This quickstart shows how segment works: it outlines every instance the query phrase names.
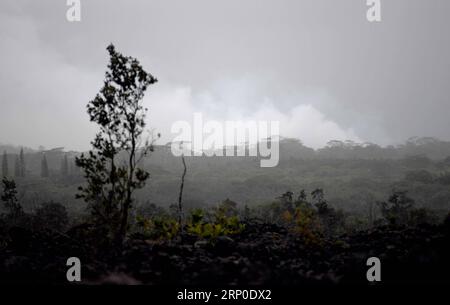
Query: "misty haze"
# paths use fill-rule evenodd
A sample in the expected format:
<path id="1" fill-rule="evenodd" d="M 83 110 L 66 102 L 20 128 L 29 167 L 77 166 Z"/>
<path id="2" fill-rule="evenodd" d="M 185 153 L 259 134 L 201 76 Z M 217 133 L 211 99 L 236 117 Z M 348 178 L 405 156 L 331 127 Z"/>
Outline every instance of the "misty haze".
<path id="1" fill-rule="evenodd" d="M 0 4 L 0 195 L 0 283 L 90 284 L 209 285 L 282 285 L 396 283 L 449 283 L 450 199 L 450 69 L 449 1 L 381 1 L 380 20 L 370 23 L 367 1 L 300 0 L 274 0 L 220 1 L 194 0 L 108 1 L 2 0 Z M 368 265 L 373 257 L 382 267 L 382 278 Z M 67 271 L 73 258 L 74 266 L 81 262 L 82 276 Z M 185 291 L 179 298 L 190 299 Z"/>

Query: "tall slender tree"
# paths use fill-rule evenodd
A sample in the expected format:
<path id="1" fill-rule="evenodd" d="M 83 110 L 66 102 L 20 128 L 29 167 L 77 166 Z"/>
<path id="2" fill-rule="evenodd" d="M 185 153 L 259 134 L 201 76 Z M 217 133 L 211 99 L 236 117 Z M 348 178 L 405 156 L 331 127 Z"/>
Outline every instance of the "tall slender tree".
<path id="1" fill-rule="evenodd" d="M 2 161 L 2 176 L 4 177 L 8 177 L 9 173 L 8 164 L 8 158 L 7 153 L 8 152 L 4 151 Z"/>
<path id="2" fill-rule="evenodd" d="M 49 177 L 49 172 L 48 165 L 47 161 L 46 156 L 44 153 L 43 156 L 41 163 L 41 177 L 44 178 Z"/>
<path id="3" fill-rule="evenodd" d="M 17 177 L 21 177 L 21 164 L 20 159 L 18 155 L 15 156 L 14 171 L 14 176 Z"/>
<path id="4" fill-rule="evenodd" d="M 91 121 L 99 124 L 100 130 L 92 142 L 93 149 L 87 154 L 83 154 L 76 159 L 76 164 L 84 170 L 84 175 L 87 180 L 87 186 L 80 187 L 78 197 L 88 202 L 93 216 L 97 223 L 105 225 L 117 245 L 121 245 L 127 233 L 129 213 L 133 200 L 133 194 L 136 189 L 142 188 L 149 177 L 149 173 L 138 167 L 139 161 L 152 149 L 152 142 L 143 139 L 146 111 L 141 102 L 149 85 L 154 84 L 157 80 L 143 69 L 138 61 L 131 57 L 127 57 L 116 51 L 114 46 L 110 45 L 107 49 L 110 56 L 110 60 L 103 87 L 94 99 L 88 103 L 87 110 Z"/>
<path id="5" fill-rule="evenodd" d="M 21 148 L 20 153 L 20 177 L 25 177 L 26 173 L 26 166 L 24 153 L 23 148 Z"/>
<path id="6" fill-rule="evenodd" d="M 61 161 L 61 174 L 63 177 L 67 177 L 69 174 L 69 168 L 67 155 L 65 154 L 62 160 Z"/>
<path id="7" fill-rule="evenodd" d="M 184 186 L 187 169 L 185 160 L 184 155 L 184 154 L 181 156 L 182 160 L 183 168 L 183 172 L 181 177 L 181 181 L 179 193 L 178 202 L 178 221 L 180 228 L 181 231 L 183 231 L 183 225 L 182 221 L 183 217 L 183 210 L 182 199 Z"/>
<path id="8" fill-rule="evenodd" d="M 69 175 L 73 175 L 71 176 L 75 175 L 75 165 L 71 160 L 69 163 Z"/>

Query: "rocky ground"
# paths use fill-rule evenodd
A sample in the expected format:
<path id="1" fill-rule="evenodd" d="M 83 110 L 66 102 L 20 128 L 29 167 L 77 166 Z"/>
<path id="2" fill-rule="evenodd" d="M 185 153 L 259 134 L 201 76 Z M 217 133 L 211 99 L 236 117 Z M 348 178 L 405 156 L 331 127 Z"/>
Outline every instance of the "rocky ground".
<path id="1" fill-rule="evenodd" d="M 450 283 L 450 227 L 448 223 L 440 226 L 422 225 L 411 228 L 400 228 L 380 227 L 367 231 L 362 231 L 332 240 L 324 240 L 316 244 L 305 244 L 301 237 L 291 234 L 283 228 L 272 224 L 248 223 L 243 233 L 230 237 L 220 237 L 213 240 L 205 240 L 185 234 L 177 239 L 169 241 L 152 241 L 136 234 L 130 238 L 121 253 L 117 254 L 100 243 L 102 239 L 91 232 L 90 226 L 80 226 L 65 233 L 45 232 L 34 232 L 18 227 L 0 229 L 0 283 L 66 283 L 66 261 L 68 257 L 80 257 L 83 283 L 202 285 L 231 285 L 235 284 L 276 285 L 366 283 L 367 258 L 373 256 L 380 258 L 382 265 L 382 283 Z"/>

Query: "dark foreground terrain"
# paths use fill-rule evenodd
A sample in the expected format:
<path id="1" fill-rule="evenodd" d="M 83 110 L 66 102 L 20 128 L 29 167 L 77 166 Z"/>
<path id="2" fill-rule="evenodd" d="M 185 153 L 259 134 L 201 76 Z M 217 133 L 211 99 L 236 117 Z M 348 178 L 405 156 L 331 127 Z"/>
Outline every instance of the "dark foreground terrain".
<path id="1" fill-rule="evenodd" d="M 450 283 L 450 274 L 450 222 L 448 217 L 442 225 L 420 225 L 413 227 L 395 227 L 381 226 L 370 230 L 360 231 L 331 240 L 322 240 L 316 243 L 305 243 L 303 239 L 280 226 L 249 221 L 241 233 L 230 237 L 222 236 L 212 239 L 205 239 L 185 233 L 173 239 L 164 241 L 152 241 L 139 234 L 131 235 L 120 254 L 110 250 L 89 225 L 81 225 L 68 230 L 65 234 L 47 230 L 32 231 L 19 227 L 0 227 L 0 283 L 37 283 L 66 284 L 66 261 L 68 257 L 79 257 L 82 264 L 82 284 L 153 284 L 198 285 L 268 284 L 273 285 L 322 284 L 366 283 L 367 258 L 375 256 L 381 259 L 382 283 Z"/>

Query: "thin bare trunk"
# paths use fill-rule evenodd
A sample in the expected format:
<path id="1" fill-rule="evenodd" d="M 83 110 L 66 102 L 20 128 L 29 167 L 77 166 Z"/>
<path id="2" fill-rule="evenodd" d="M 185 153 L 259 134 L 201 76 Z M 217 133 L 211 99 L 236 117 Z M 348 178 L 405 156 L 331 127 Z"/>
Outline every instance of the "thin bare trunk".
<path id="1" fill-rule="evenodd" d="M 182 205 L 182 198 L 184 185 L 185 177 L 187 170 L 184 155 L 182 155 L 182 161 L 184 170 L 181 178 L 181 182 L 179 194 L 178 203 L 178 220 L 181 232 L 182 230 L 183 232 L 182 221 L 182 216 L 183 212 Z"/>

